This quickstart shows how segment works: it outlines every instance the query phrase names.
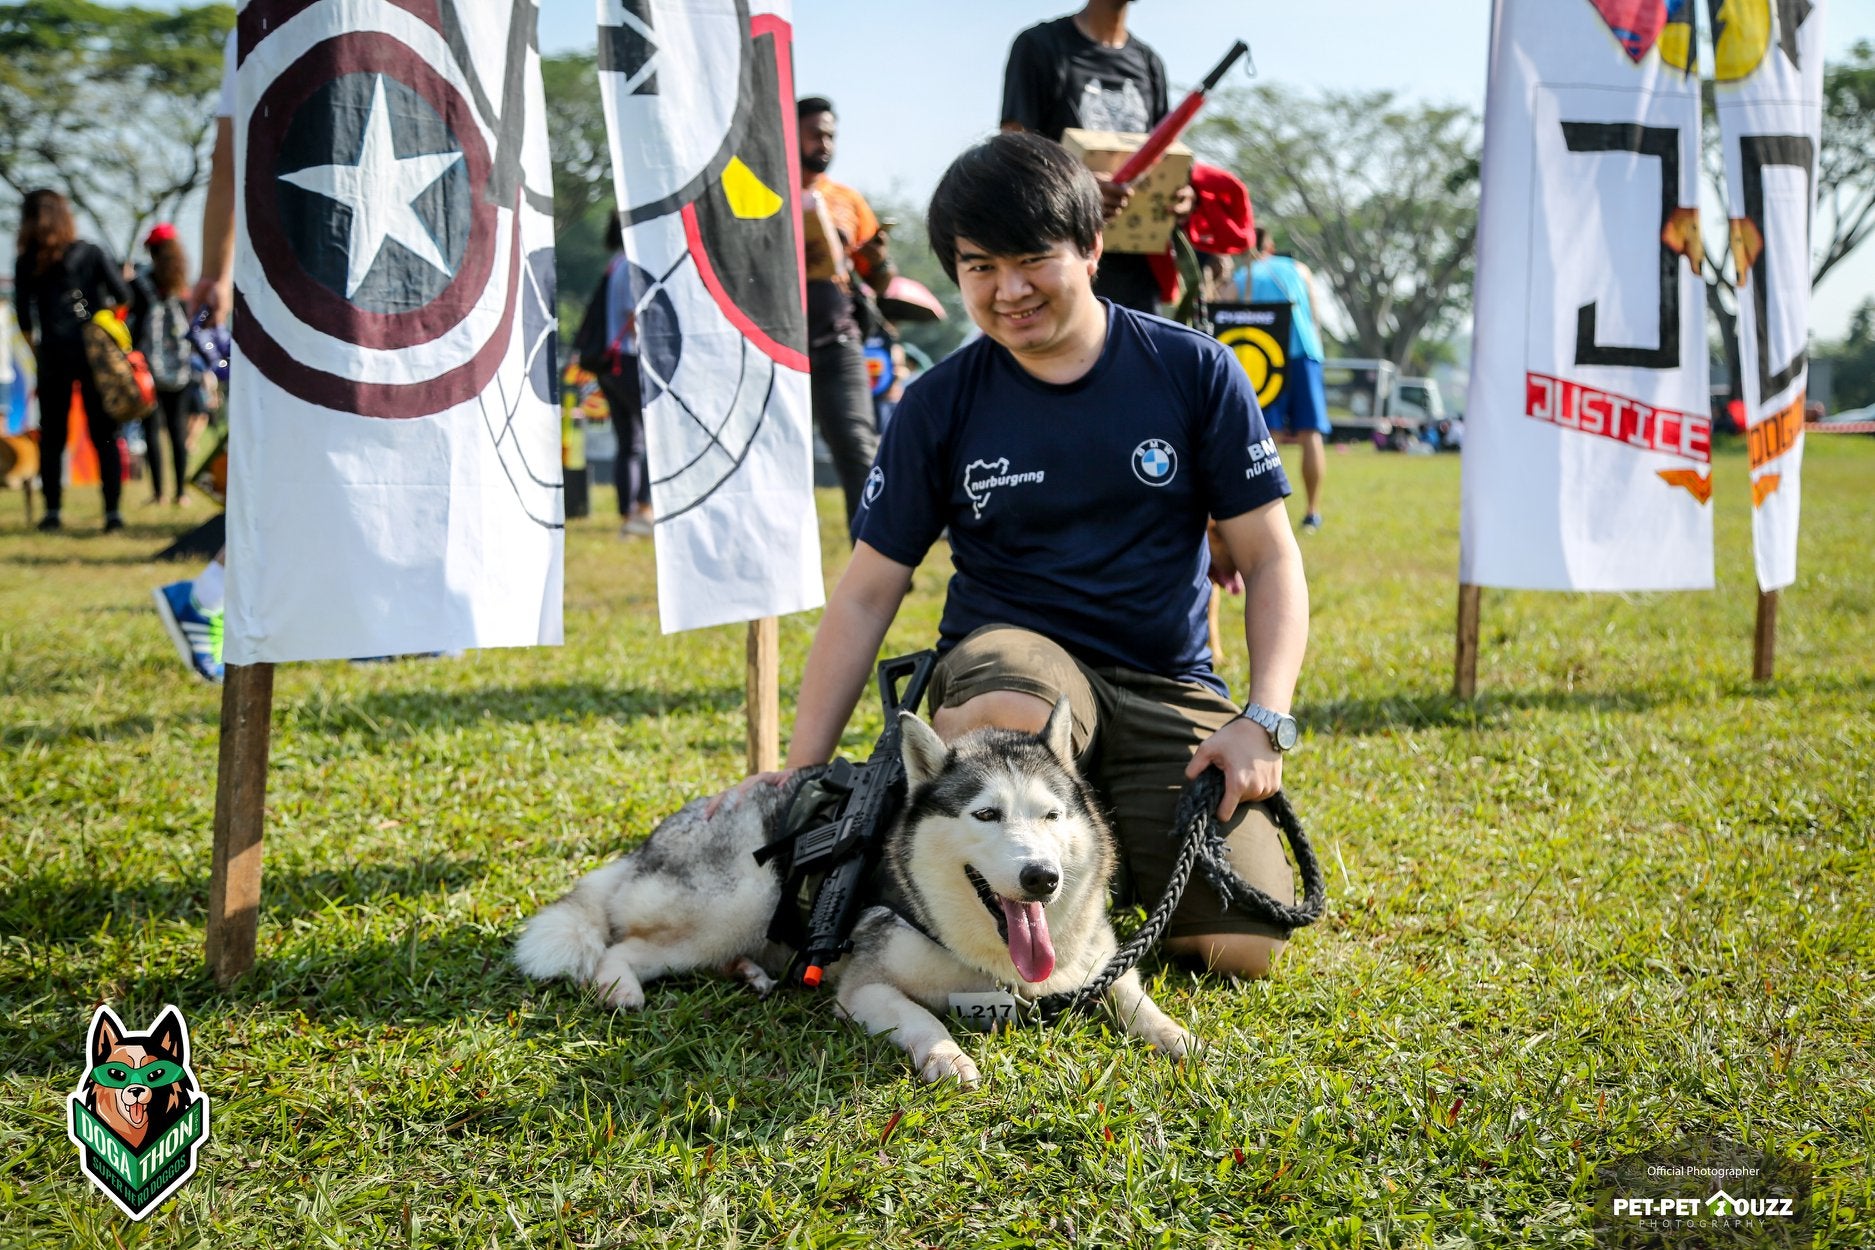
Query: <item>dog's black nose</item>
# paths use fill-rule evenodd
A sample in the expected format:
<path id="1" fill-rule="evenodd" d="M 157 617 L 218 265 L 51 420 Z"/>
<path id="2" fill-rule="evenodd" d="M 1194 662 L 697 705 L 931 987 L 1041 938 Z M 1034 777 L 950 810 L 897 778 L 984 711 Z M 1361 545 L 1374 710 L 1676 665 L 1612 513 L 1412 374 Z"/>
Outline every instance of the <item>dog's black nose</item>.
<path id="1" fill-rule="evenodd" d="M 1031 900 L 1039 900 L 1053 894 L 1059 883 L 1059 873 L 1053 868 L 1045 865 L 1032 863 L 1023 867 L 1019 875 L 1019 883 Z"/>

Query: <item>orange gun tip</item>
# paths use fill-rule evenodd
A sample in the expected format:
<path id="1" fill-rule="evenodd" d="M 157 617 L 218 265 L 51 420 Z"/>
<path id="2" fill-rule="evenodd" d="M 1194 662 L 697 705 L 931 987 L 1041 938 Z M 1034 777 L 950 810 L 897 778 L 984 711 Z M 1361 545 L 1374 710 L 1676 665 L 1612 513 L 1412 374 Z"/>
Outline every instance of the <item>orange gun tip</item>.
<path id="1" fill-rule="evenodd" d="M 810 965 L 802 973 L 802 984 L 809 988 L 816 988 L 821 984 L 823 977 L 823 969 L 815 965 Z"/>

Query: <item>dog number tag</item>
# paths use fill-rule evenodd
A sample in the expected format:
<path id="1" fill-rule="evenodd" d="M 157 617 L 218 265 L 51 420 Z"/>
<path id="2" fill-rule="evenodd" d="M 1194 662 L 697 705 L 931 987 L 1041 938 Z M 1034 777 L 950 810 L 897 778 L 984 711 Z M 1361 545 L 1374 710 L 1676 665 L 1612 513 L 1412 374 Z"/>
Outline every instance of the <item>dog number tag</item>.
<path id="1" fill-rule="evenodd" d="M 980 1031 L 994 1031 L 1000 1028 L 1012 1028 L 1020 1021 L 1018 1000 L 1005 990 L 977 993 L 952 992 L 948 997 L 950 1015 L 970 1028 Z"/>

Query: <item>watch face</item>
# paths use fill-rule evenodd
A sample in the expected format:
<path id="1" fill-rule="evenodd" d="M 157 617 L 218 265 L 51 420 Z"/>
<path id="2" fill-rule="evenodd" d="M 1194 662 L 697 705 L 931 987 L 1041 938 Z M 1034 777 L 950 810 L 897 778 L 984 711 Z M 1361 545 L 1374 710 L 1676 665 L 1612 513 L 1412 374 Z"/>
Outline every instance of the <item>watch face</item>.
<path id="1" fill-rule="evenodd" d="M 1299 736 L 1297 723 L 1292 716 L 1279 716 L 1274 733 L 1275 744 L 1280 751 L 1288 751 L 1294 747 Z"/>

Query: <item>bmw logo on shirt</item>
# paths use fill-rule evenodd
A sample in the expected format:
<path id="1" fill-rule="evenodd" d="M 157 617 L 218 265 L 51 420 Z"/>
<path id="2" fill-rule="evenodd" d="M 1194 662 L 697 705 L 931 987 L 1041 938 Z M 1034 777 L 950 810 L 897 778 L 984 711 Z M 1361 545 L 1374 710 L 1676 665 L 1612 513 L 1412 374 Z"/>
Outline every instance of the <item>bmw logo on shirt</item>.
<path id="1" fill-rule="evenodd" d="M 1137 446 L 1132 453 L 1132 468 L 1137 478 L 1148 486 L 1161 487 L 1171 482 L 1176 475 L 1178 464 L 1176 451 L 1167 442 L 1157 439 L 1149 439 Z"/>

